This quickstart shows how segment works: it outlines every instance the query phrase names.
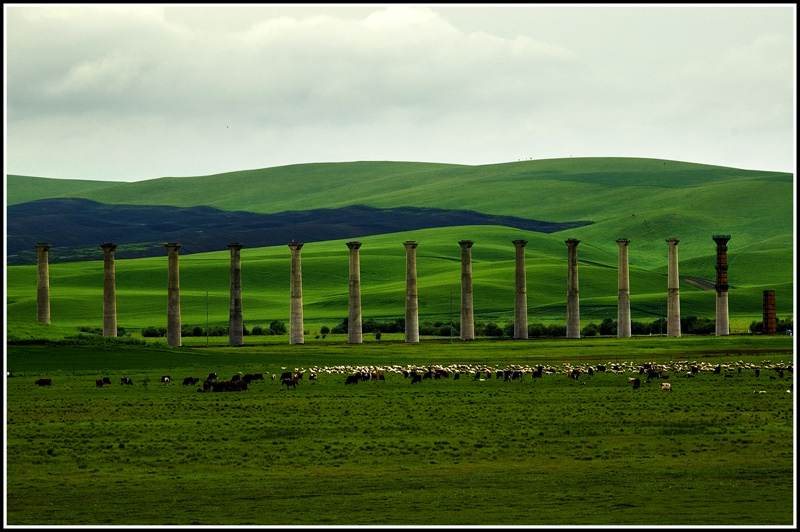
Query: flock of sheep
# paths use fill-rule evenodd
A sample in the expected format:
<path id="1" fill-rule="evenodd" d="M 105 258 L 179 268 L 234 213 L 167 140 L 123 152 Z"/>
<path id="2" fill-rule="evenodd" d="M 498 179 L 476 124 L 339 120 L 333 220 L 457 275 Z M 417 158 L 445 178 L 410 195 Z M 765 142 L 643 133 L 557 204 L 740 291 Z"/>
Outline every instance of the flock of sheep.
<path id="1" fill-rule="evenodd" d="M 632 373 L 648 380 L 655 379 L 662 381 L 662 389 L 672 391 L 672 386 L 665 382 L 670 376 L 690 378 L 701 372 L 714 373 L 729 377 L 747 370 L 755 373 L 757 378 L 762 371 L 775 373 L 767 378 L 783 377 L 785 372 L 793 374 L 793 364 L 784 362 L 772 363 L 766 360 L 758 364 L 741 361 L 736 362 L 718 363 L 687 361 L 670 362 L 665 364 L 624 362 L 609 362 L 605 364 L 585 364 L 573 365 L 566 362 L 559 366 L 549 365 L 511 365 L 501 368 L 485 365 L 460 364 L 438 365 L 397 365 L 375 366 L 352 366 L 346 365 L 304 368 L 294 368 L 296 374 L 301 375 L 307 371 L 315 378 L 318 374 L 341 375 L 348 376 L 346 383 L 351 383 L 353 374 L 359 376 L 359 380 L 372 380 L 390 373 L 399 374 L 406 378 L 411 378 L 413 383 L 426 379 L 437 380 L 443 378 L 457 379 L 464 377 L 480 380 L 495 378 L 510 380 L 541 377 L 545 375 L 556 375 L 561 374 L 577 380 L 583 375 L 592 375 L 596 372 L 602 372 L 620 374 Z M 628 382 L 633 383 L 639 377 L 631 377 Z"/>

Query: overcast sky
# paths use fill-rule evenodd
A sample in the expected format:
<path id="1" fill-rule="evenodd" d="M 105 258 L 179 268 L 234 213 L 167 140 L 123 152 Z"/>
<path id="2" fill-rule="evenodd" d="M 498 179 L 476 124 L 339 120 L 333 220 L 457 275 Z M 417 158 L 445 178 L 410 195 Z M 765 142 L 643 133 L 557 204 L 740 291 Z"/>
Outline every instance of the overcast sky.
<path id="1" fill-rule="evenodd" d="M 134 181 L 169 176 L 190 176 L 301 163 L 373 160 L 437 162 L 479 165 L 530 159 L 601 156 L 661 158 L 761 170 L 795 172 L 795 39 L 796 5 L 623 5 L 328 4 L 312 5 L 5 5 L 6 173 L 74 179 Z"/>

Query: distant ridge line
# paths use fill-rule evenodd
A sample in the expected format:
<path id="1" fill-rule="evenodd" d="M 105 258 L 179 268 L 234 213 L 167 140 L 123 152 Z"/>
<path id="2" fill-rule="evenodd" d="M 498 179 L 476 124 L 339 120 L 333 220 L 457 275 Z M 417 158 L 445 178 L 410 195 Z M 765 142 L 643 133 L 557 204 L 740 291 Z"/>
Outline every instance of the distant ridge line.
<path id="1" fill-rule="evenodd" d="M 119 245 L 118 252 L 126 258 L 138 258 L 164 255 L 164 242 L 180 242 L 184 253 L 195 253 L 223 250 L 228 242 L 239 241 L 252 248 L 286 244 L 290 241 L 316 242 L 432 228 L 474 225 L 495 225 L 543 233 L 551 233 L 592 224 L 589 220 L 558 223 L 500 215 L 483 214 L 474 211 L 411 207 L 377 208 L 362 205 L 265 214 L 242 211 L 226 211 L 207 206 L 185 207 L 105 204 L 77 198 L 39 200 L 9 206 L 7 210 L 7 264 L 34 264 L 36 260 L 35 242 L 49 242 L 52 246 L 50 262 L 98 260 L 98 247 L 102 242 L 113 241 Z M 126 245 L 136 245 L 125 250 Z"/>

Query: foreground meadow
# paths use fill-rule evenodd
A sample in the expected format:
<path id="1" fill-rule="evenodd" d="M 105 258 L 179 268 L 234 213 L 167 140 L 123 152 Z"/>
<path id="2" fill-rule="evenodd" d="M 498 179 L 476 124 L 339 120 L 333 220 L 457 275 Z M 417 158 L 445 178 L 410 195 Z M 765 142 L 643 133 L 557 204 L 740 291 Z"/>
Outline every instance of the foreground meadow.
<path id="1" fill-rule="evenodd" d="M 494 342 L 348 345 L 258 346 L 233 349 L 40 345 L 9 346 L 7 363 L 15 375 L 7 379 L 7 525 L 793 525 L 793 510 L 793 346 L 791 338 L 730 338 L 601 340 L 573 342 Z M 199 385 L 182 386 L 183 377 L 204 377 L 215 370 L 223 380 L 239 372 L 265 374 L 242 392 L 198 393 Z M 460 365 L 462 374 L 414 383 L 392 368 L 438 365 Z M 542 377 L 506 381 L 484 373 L 517 365 L 546 367 Z M 662 392 L 659 378 L 648 382 L 638 369 L 646 362 L 664 365 L 674 392 Z M 356 366 L 385 367 L 385 379 L 344 384 Z M 299 369 L 306 374 L 294 390 L 270 375 Z M 576 381 L 566 374 L 577 365 L 585 370 Z M 40 376 L 53 379 L 50 388 L 33 384 Z M 695 363 L 703 369 L 690 378 L 685 368 Z M 110 377 L 111 385 L 95 387 L 95 378 Z M 635 391 L 627 379 L 640 376 L 642 387 Z M 131 377 L 132 386 L 121 386 L 120 377 Z M 169 385 L 160 383 L 162 374 L 173 377 Z"/>

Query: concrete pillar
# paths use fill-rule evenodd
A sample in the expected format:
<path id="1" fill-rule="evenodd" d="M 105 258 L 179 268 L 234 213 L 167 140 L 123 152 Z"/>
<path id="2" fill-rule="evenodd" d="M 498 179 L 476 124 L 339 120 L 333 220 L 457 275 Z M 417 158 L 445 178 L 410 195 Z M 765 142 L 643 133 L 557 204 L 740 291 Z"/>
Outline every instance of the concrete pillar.
<path id="1" fill-rule="evenodd" d="M 677 246 L 680 240 L 676 238 L 665 239 L 668 245 L 668 291 L 667 314 L 667 337 L 681 337 L 680 316 L 679 282 L 678 267 L 678 257 Z"/>
<path id="2" fill-rule="evenodd" d="M 777 325 L 775 303 L 775 290 L 763 290 L 763 311 L 762 334 L 767 335 L 775 335 Z"/>
<path id="3" fill-rule="evenodd" d="M 180 247 L 180 243 L 167 243 L 165 246 L 168 252 L 168 299 L 167 322 L 167 345 L 178 347 L 182 345 L 181 330 L 180 295 L 178 254 Z"/>
<path id="4" fill-rule="evenodd" d="M 348 343 L 353 344 L 358 344 L 362 343 L 362 326 L 361 303 L 360 280 L 360 271 L 359 250 L 362 242 L 352 241 L 346 243 L 350 251 L 349 256 L 349 303 L 348 326 Z"/>
<path id="5" fill-rule="evenodd" d="M 727 269 L 727 243 L 730 239 L 730 235 L 715 235 L 711 238 L 716 242 L 717 259 L 716 264 L 716 282 L 715 287 L 717 295 L 716 300 L 716 309 L 715 330 L 716 336 L 725 336 L 729 335 L 728 294 Z"/>
<path id="6" fill-rule="evenodd" d="M 620 338 L 631 338 L 630 298 L 629 287 L 628 254 L 628 247 L 630 240 L 625 238 L 616 239 L 619 247 L 618 272 L 618 305 L 617 336 Z"/>
<path id="7" fill-rule="evenodd" d="M 467 240 L 463 240 L 458 242 L 462 249 L 461 274 L 461 315 L 460 336 L 461 340 L 474 340 L 474 319 L 473 300 L 472 279 L 471 256 L 471 248 L 474 242 Z"/>
<path id="8" fill-rule="evenodd" d="M 567 299 L 567 323 L 566 338 L 580 338 L 580 324 L 579 301 L 578 278 L 577 246 L 581 240 L 573 239 L 569 239 L 565 241 L 568 247 L 568 273 L 567 286 L 568 290 Z"/>
<path id="9" fill-rule="evenodd" d="M 50 244 L 46 243 L 39 243 L 35 245 L 37 251 L 38 261 L 37 286 L 37 321 L 48 324 L 50 323 L 50 309 L 49 286 L 49 254 Z"/>
<path id="10" fill-rule="evenodd" d="M 418 307 L 417 288 L 416 259 L 416 255 L 415 250 L 418 244 L 416 241 L 407 241 L 403 243 L 406 248 L 406 287 L 405 310 L 405 343 L 414 343 L 419 342 Z"/>
<path id="11" fill-rule="evenodd" d="M 514 325 L 514 339 L 528 339 L 527 313 L 526 275 L 525 256 L 525 250 L 526 240 L 516 240 L 512 241 L 515 246 L 515 302 Z"/>
<path id="12" fill-rule="evenodd" d="M 301 249 L 304 244 L 297 242 L 292 242 L 288 244 L 291 251 L 291 277 L 290 300 L 290 345 L 300 344 L 304 344 L 303 304 L 302 297 L 301 253 Z"/>
<path id="13" fill-rule="evenodd" d="M 117 337 L 116 297 L 115 299 L 115 250 L 118 245 L 111 243 L 107 243 L 100 245 L 104 253 L 103 317 L 103 335 L 109 337 Z"/>
<path id="14" fill-rule="evenodd" d="M 242 297 L 241 258 L 240 253 L 243 246 L 241 243 L 229 243 L 228 247 L 231 253 L 230 276 L 230 300 L 229 323 L 229 346 L 235 347 L 243 345 L 243 324 Z"/>

